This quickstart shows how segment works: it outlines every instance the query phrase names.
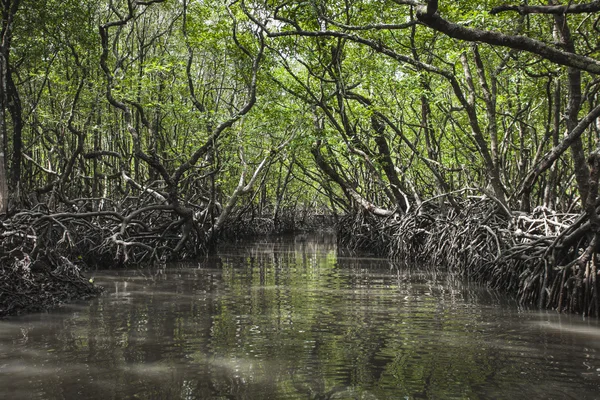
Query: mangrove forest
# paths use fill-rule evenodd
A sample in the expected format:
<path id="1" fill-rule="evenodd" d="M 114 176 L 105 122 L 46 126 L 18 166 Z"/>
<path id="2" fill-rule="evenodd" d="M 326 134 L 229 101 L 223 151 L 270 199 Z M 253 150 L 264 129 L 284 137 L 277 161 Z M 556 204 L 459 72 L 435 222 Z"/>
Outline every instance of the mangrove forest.
<path id="1" fill-rule="evenodd" d="M 600 1 L 279 0 L 1 0 L 0 55 L 0 317 L 48 307 L 71 300 L 96 296 L 101 289 L 83 271 L 172 263 L 210 255 L 222 244 L 247 236 L 334 228 L 340 252 L 368 252 L 412 269 L 431 268 L 507 293 L 522 305 L 599 317 L 600 207 Z"/>

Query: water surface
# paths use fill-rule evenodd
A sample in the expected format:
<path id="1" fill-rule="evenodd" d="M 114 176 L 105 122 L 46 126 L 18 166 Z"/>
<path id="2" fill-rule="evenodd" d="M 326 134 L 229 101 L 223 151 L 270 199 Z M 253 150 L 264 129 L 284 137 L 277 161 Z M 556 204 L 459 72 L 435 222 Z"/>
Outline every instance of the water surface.
<path id="1" fill-rule="evenodd" d="M 519 308 L 514 302 L 484 288 L 466 285 L 450 277 L 412 270 L 399 272 L 386 260 L 361 257 L 337 257 L 334 239 L 326 235 L 245 242 L 222 247 L 218 256 L 192 263 L 177 264 L 161 269 L 98 271 L 95 280 L 107 288 L 105 295 L 97 299 L 68 306 L 58 310 L 0 321 L 0 398 L 15 399 L 374 399 L 468 398 L 473 399 L 589 399 L 600 398 L 600 326 L 598 320 Z"/>

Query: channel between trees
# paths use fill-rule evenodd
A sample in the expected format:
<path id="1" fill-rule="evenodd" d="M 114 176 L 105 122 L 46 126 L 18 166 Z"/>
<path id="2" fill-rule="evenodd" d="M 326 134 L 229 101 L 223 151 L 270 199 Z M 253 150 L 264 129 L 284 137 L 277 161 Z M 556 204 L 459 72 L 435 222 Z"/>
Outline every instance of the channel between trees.
<path id="1" fill-rule="evenodd" d="M 366 250 L 407 263 L 444 269 L 516 295 L 523 304 L 599 316 L 598 279 L 600 140 L 600 2 L 556 2 L 518 6 L 492 1 L 487 10 L 478 2 L 401 1 L 215 2 L 160 0 L 53 1 L 11 0 L 2 3 L 2 40 L 0 44 L 0 136 L 0 238 L 0 315 L 98 292 L 80 272 L 86 268 L 121 267 L 195 258 L 209 253 L 220 240 L 237 236 L 283 232 L 335 225 L 341 247 Z"/>

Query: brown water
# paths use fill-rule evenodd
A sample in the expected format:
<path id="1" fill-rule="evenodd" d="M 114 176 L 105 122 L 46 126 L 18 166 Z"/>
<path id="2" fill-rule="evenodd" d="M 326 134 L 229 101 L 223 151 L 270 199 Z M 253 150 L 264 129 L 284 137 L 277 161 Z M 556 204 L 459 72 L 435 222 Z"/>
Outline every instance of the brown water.
<path id="1" fill-rule="evenodd" d="M 108 292 L 100 298 L 47 313 L 0 321 L 0 399 L 404 399 L 488 398 L 497 399 L 600 399 L 600 323 L 596 320 L 519 308 L 516 304 L 482 288 L 464 285 L 442 275 L 413 272 L 394 272 L 386 260 L 363 258 L 338 258 L 332 237 L 320 237 L 276 239 L 223 247 L 219 255 L 199 262 L 173 265 L 159 269 L 96 272 L 96 281 L 104 285 Z"/>

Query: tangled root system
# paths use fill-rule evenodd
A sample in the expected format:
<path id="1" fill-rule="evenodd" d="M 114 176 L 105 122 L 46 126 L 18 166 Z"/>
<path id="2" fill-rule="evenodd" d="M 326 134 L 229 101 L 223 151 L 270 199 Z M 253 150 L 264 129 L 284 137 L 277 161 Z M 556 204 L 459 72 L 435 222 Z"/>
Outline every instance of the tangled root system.
<path id="1" fill-rule="evenodd" d="M 365 250 L 391 258 L 405 265 L 435 267 L 516 296 L 522 304 L 532 304 L 542 307 L 594 316 L 599 316 L 597 255 L 589 222 L 585 217 L 574 214 L 558 214 L 540 207 L 531 214 L 515 213 L 510 219 L 499 212 L 494 202 L 482 198 L 477 201 L 471 200 L 463 202 L 459 208 L 450 208 L 445 212 L 430 213 L 420 212 L 409 213 L 399 217 L 382 219 L 364 212 L 345 217 L 338 227 L 338 242 L 341 247 L 357 250 Z"/>

